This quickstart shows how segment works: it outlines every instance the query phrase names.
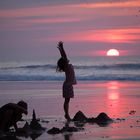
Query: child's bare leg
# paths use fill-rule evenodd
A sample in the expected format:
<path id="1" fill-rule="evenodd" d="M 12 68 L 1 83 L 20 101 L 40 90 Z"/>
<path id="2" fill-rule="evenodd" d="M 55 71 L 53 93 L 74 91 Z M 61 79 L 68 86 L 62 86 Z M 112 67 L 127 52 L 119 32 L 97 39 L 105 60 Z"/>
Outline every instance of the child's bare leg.
<path id="1" fill-rule="evenodd" d="M 70 98 L 65 98 L 64 105 L 65 118 L 68 120 L 70 120 L 69 111 L 69 106 Z"/>

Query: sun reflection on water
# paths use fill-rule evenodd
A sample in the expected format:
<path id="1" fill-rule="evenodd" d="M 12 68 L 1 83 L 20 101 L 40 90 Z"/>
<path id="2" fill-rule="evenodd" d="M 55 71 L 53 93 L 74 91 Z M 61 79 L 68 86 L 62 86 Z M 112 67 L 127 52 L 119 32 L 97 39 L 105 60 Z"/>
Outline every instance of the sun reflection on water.
<path id="1" fill-rule="evenodd" d="M 112 92 L 108 94 L 108 99 L 112 100 L 116 100 L 119 99 L 119 94 L 116 92 Z"/>
<path id="2" fill-rule="evenodd" d="M 118 82 L 112 81 L 113 82 L 109 82 L 108 85 L 107 90 L 108 88 L 108 99 L 111 100 L 118 100 L 119 98 L 119 86 Z"/>
<path id="3" fill-rule="evenodd" d="M 108 111 L 111 116 L 114 117 L 118 115 L 119 115 L 119 109 L 120 111 L 119 107 L 120 109 L 120 84 L 116 81 L 112 81 L 108 83 L 107 86 L 107 97 Z"/>

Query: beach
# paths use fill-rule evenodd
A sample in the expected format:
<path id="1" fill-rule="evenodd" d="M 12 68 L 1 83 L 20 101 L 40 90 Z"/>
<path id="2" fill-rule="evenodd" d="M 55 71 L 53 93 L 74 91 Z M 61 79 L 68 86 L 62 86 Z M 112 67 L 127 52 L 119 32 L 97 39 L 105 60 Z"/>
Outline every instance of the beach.
<path id="1" fill-rule="evenodd" d="M 28 102 L 28 116 L 23 115 L 23 121 L 18 122 L 18 127 L 23 127 L 24 124 L 31 121 L 33 109 L 34 109 L 41 125 L 47 129 L 35 139 L 40 140 L 46 140 L 44 139 L 53 140 L 74 140 L 78 139 L 85 140 L 85 139 L 92 140 L 96 139 L 127 140 L 131 139 L 136 140 L 140 139 L 140 109 L 139 111 L 140 103 L 140 82 L 136 81 L 79 81 L 77 85 L 74 86 L 75 96 L 70 102 L 70 112 L 71 118 L 80 110 L 88 117 L 97 117 L 101 112 L 105 112 L 109 117 L 113 119 L 113 123 L 109 124 L 105 126 L 101 126 L 95 123 L 86 123 L 82 125 L 82 129 L 77 132 L 70 132 L 52 135 L 47 133 L 48 130 L 54 127 L 61 128 L 65 126 L 67 122 L 64 118 L 63 106 L 62 89 L 62 81 L 10 81 L 0 81 L 0 106 L 10 102 L 16 103 L 21 100 Z M 17 139 L 25 140 L 32 139 L 31 137 L 18 137 L 17 135 Z M 69 125 L 71 126 L 75 126 L 74 122 L 70 122 Z"/>
<path id="2" fill-rule="evenodd" d="M 0 0 L 0 79 L 0 140 L 140 140 L 140 0 L 74 0 L 36 0 L 24 1 L 16 0 L 12 1 L 4 0 Z M 74 98 L 68 98 L 73 96 L 74 92 Z"/>

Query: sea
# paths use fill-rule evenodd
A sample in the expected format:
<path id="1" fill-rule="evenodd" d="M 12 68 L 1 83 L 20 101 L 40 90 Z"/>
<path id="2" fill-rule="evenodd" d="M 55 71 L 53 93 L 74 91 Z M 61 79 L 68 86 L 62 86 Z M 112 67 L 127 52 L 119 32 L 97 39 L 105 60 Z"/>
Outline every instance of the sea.
<path id="1" fill-rule="evenodd" d="M 62 97 L 62 88 L 63 82 L 65 78 L 65 74 L 56 71 L 57 63 L 58 58 L 49 58 L 44 61 L 22 61 L 0 62 L 0 107 L 11 102 L 16 103 L 22 100 L 28 103 L 28 115 L 23 115 L 23 121 L 18 121 L 18 127 L 20 128 L 24 126 L 26 122 L 30 123 L 32 118 L 33 111 L 34 109 L 36 113 L 36 117 L 40 120 L 39 123 L 47 130 L 43 133 L 34 135 L 31 133 L 24 135 L 15 138 L 9 137 L 7 139 L 28 140 L 34 139 L 43 140 L 62 140 L 91 139 L 89 140 L 98 139 L 108 139 L 112 140 L 116 139 L 120 140 L 129 139 L 140 139 L 140 109 L 139 111 L 140 103 L 140 56 L 122 56 L 124 57 L 118 56 L 120 57 L 69 57 L 70 63 L 72 63 L 74 67 L 77 80 L 78 84 L 74 86 L 74 98 L 70 102 L 70 110 L 69 110 L 71 118 L 80 110 L 88 117 L 97 117 L 99 113 L 104 112 L 116 122 L 103 127 L 96 124 L 89 124 L 83 125 L 79 124 L 83 127 L 80 132 L 52 135 L 51 135 L 46 132 L 54 127 L 62 128 L 67 124 L 64 115 L 63 105 L 64 101 Z M 71 122 L 70 125 L 75 127 L 75 123 Z M 7 137 L 1 138 L 5 139 Z"/>
<path id="2" fill-rule="evenodd" d="M 69 58 L 71 63 L 73 64 L 75 71 L 77 80 L 80 81 L 117 81 L 140 81 L 140 56 L 120 56 L 118 57 L 75 57 Z M 66 78 L 65 77 L 64 73 L 61 73 L 56 71 L 57 63 L 58 58 L 50 58 L 52 59 L 47 59 L 44 61 L 38 61 L 40 62 L 35 61 L 25 62 L 21 61 L 7 62 L 0 62 L 0 81 L 62 81 Z"/>

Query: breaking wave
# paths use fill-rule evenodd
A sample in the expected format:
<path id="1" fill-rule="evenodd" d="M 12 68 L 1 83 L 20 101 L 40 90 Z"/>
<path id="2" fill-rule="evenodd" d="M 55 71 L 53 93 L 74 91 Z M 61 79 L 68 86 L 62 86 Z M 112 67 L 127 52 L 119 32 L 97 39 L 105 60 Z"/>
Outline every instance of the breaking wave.
<path id="1" fill-rule="evenodd" d="M 140 81 L 140 63 L 126 63 L 128 64 L 124 64 L 98 65 L 83 65 L 77 64 L 79 65 L 74 65 L 75 70 L 76 74 L 77 80 L 81 80 L 83 81 L 90 80 L 94 81 L 95 80 L 105 80 L 103 81 L 110 80 L 125 80 Z M 51 81 L 57 81 L 64 80 L 64 75 L 56 72 L 56 65 L 54 64 L 46 64 L 44 65 L 27 65 L 12 67 L 1 67 L 0 70 L 0 81 L 40 81 L 44 80 Z"/>

